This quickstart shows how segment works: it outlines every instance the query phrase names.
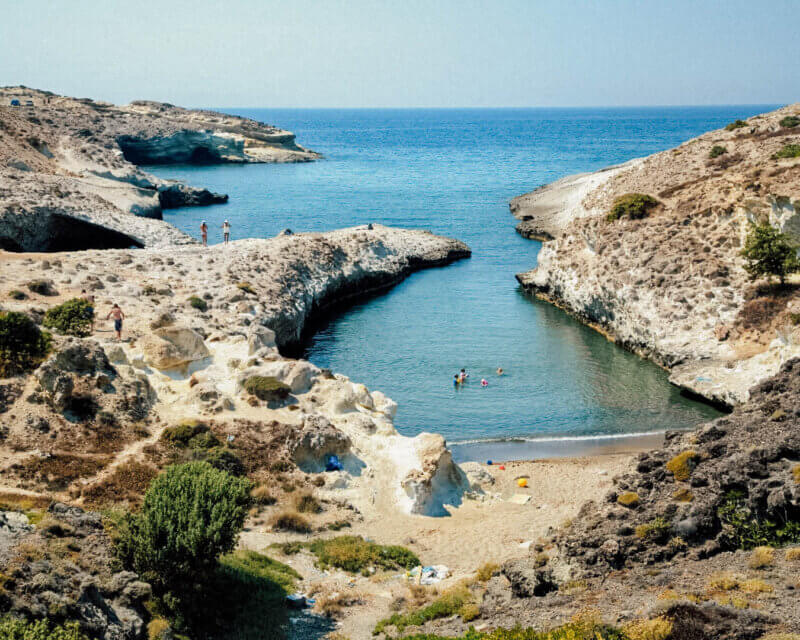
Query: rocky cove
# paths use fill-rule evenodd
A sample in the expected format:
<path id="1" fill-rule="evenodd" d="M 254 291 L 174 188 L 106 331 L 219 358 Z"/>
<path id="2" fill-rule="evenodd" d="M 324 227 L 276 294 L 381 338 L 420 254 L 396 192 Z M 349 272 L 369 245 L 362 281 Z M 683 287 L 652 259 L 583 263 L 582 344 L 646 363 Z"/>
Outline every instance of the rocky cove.
<path id="1" fill-rule="evenodd" d="M 204 248 L 165 222 L 138 216 L 100 196 L 91 202 L 110 209 L 91 223 L 114 230 L 143 225 L 134 249 L 0 253 L 4 312 L 20 312 L 41 323 L 47 309 L 91 291 L 101 312 L 118 302 L 126 313 L 123 343 L 101 328 L 91 337 L 54 336 L 53 350 L 35 370 L 0 381 L 2 610 L 33 618 L 73 619 L 91 636 L 107 638 L 170 637 L 163 617 L 152 613 L 150 584 L 114 563 L 110 527 L 95 510 L 112 506 L 136 510 L 148 484 L 165 466 L 207 453 L 181 445 L 180 437 L 202 438 L 225 452 L 227 466 L 253 480 L 258 497 L 239 540 L 239 551 L 267 552 L 301 573 L 303 591 L 318 598 L 320 616 L 295 617 L 289 637 L 317 639 L 337 632 L 355 640 L 372 636 L 377 623 L 391 635 L 402 632 L 401 617 L 460 599 L 458 606 L 412 624 L 413 630 L 450 635 L 520 624 L 549 629 L 592 607 L 608 624 L 631 625 L 657 618 L 669 622 L 676 638 L 756 638 L 770 630 L 798 631 L 792 548 L 754 569 L 749 546 L 732 543 L 731 522 L 719 516 L 737 490 L 736 512 L 778 526 L 797 520 L 795 361 L 756 389 L 733 414 L 689 434 L 668 434 L 666 446 L 649 453 L 570 460 L 509 463 L 506 469 L 474 463 L 455 465 L 442 437 L 430 433 L 404 438 L 394 427 L 397 405 L 381 392 L 285 353 L 300 341 L 309 323 L 335 306 L 396 284 L 415 270 L 448 264 L 471 255 L 465 243 L 425 232 L 369 224 L 323 233 L 291 233 Z M 612 255 L 612 268 L 644 246 L 651 253 L 672 246 L 671 261 L 697 237 L 699 259 L 685 269 L 723 288 L 714 292 L 734 333 L 744 277 L 730 264 L 733 241 L 724 215 L 701 232 L 657 217 L 616 223 L 619 246 L 606 250 L 603 204 L 581 221 L 575 216 L 531 234 L 556 238 L 543 249 L 536 272 L 519 280 L 585 319 L 597 324 L 623 344 L 668 365 L 714 350 L 724 331 L 705 318 L 695 345 L 678 322 L 696 319 L 669 315 L 661 334 L 641 339 L 637 313 L 624 310 L 628 299 L 594 298 L 583 290 L 593 278 L 566 272 L 586 254 Z M 383 545 L 405 544 L 425 562 L 444 562 L 451 573 L 437 586 L 413 585 L 403 576 L 366 567 L 364 575 L 319 564 L 304 543 L 333 539 L 344 530 Z M 160 134 L 157 144 L 119 145 L 124 158 L 150 162 L 186 159 L 185 143 L 198 137 L 158 124 L 161 110 L 168 122 L 176 108 L 142 103 Z M 283 528 L 279 519 L 308 492 L 318 505 L 307 515 L 310 532 Z M 649 295 L 650 280 L 617 283 L 614 270 L 596 275 L 614 289 Z M 200 153 L 195 161 L 242 162 L 242 156 L 219 142 L 219 155 Z M 3 209 L 7 221 L 21 214 L 31 230 L 38 222 L 36 207 Z M 182 128 L 196 119 L 226 121 L 224 115 L 179 110 Z M 7 245 L 19 250 L 28 234 L 9 224 Z M 326 455 L 337 455 L 344 468 L 323 474 Z M 593 231 L 575 231 L 585 247 L 569 243 L 569 232 L 584 222 Z M 35 184 L 64 170 L 50 167 L 23 184 Z M 69 210 L 69 193 L 48 205 Z M 669 302 L 677 279 L 663 278 Z M 267 144 L 295 144 L 282 133 Z M 157 191 L 161 180 L 148 175 L 148 191 Z M 669 245 L 676 227 L 691 229 Z M 587 194 L 606 181 L 593 179 Z M 77 214 L 56 214 L 70 222 Z M 795 165 L 777 176 L 791 176 Z"/>
<path id="2" fill-rule="evenodd" d="M 798 334 L 790 318 L 796 305 L 792 295 L 782 295 L 774 314 L 754 318 L 754 310 L 770 296 L 748 281 L 740 254 L 750 223 L 766 221 L 788 234 L 795 234 L 800 169 L 796 158 L 781 159 L 777 152 L 797 139 L 797 131 L 780 123 L 799 110 L 796 104 L 743 121 L 741 126 L 712 131 L 667 151 L 592 173 L 569 177 L 512 200 L 511 211 L 520 221 L 517 231 L 524 236 L 548 239 L 539 256 L 537 269 L 517 275 L 523 287 L 601 331 L 616 343 L 655 361 L 670 371 L 670 381 L 689 392 L 728 409 L 747 400 L 750 387 L 774 375 L 785 361 L 798 355 Z M 659 201 L 658 213 L 647 219 L 610 223 L 604 218 L 615 198 L 631 192 L 649 193 Z M 712 157 L 712 147 L 725 151 Z"/>

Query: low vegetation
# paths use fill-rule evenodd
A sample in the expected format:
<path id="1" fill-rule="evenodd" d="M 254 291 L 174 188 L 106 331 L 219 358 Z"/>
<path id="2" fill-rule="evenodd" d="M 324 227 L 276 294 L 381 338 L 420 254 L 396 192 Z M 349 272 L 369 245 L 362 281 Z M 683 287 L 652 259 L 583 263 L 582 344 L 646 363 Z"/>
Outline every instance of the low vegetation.
<path id="1" fill-rule="evenodd" d="M 709 158 L 714 159 L 722 155 L 727 153 L 727 149 L 723 146 L 719 145 L 714 145 L 711 149 L 709 153 Z"/>
<path id="2" fill-rule="evenodd" d="M 208 307 L 207 302 L 203 299 L 197 296 L 191 296 L 188 300 L 191 307 L 200 311 L 203 312 L 207 311 Z"/>
<path id="3" fill-rule="evenodd" d="M 775 521 L 762 517 L 748 506 L 745 494 L 740 491 L 734 490 L 726 493 L 717 513 L 722 525 L 722 530 L 719 538 L 724 547 L 731 549 L 742 549 L 749 550 L 758 547 L 773 547 L 800 543 L 800 521 L 788 518 L 781 521 Z"/>
<path id="4" fill-rule="evenodd" d="M 262 400 L 267 401 L 283 399 L 287 398 L 291 389 L 290 387 L 274 377 L 268 376 L 251 376 L 244 382 L 244 388 L 246 392 Z"/>
<path id="5" fill-rule="evenodd" d="M 733 122 L 729 123 L 725 128 L 726 131 L 733 131 L 748 126 L 746 121 L 740 120 L 742 119 L 738 119 Z"/>
<path id="6" fill-rule="evenodd" d="M 52 281 L 39 279 L 28 282 L 26 285 L 30 291 L 39 295 L 50 296 L 58 295 L 53 286 Z"/>
<path id="7" fill-rule="evenodd" d="M 310 513 L 314 514 L 319 513 L 323 510 L 320 502 L 312 493 L 302 493 L 295 499 L 295 506 L 298 512 L 303 513 Z"/>
<path id="8" fill-rule="evenodd" d="M 81 632 L 77 622 L 67 623 L 63 626 L 52 624 L 46 620 L 28 621 L 22 620 L 9 616 L 0 617 L 0 637 L 4 640 L 90 640 L 87 636 Z"/>
<path id="9" fill-rule="evenodd" d="M 637 537 L 645 540 L 657 542 L 662 542 L 666 540 L 671 530 L 671 523 L 665 519 L 660 517 L 656 517 L 648 523 L 642 524 L 635 528 L 635 533 Z"/>
<path id="10" fill-rule="evenodd" d="M 779 121 L 780 126 L 786 128 L 792 128 L 797 127 L 800 123 L 800 118 L 796 115 L 791 115 L 783 118 Z"/>
<path id="11" fill-rule="evenodd" d="M 351 573 L 358 573 L 372 568 L 389 570 L 404 569 L 411 569 L 420 565 L 420 560 L 413 552 L 404 547 L 398 546 L 387 546 L 367 541 L 359 536 L 340 536 L 330 539 L 313 541 L 307 545 L 312 554 L 316 556 L 318 565 L 322 570 L 331 567 L 338 568 Z"/>
<path id="12" fill-rule="evenodd" d="M 634 640 L 621 629 L 603 624 L 592 616 L 579 616 L 571 622 L 546 630 L 539 631 L 529 628 L 497 629 L 485 632 L 480 632 L 472 628 L 464 635 L 459 637 L 442 636 L 434 634 L 418 634 L 402 636 L 402 640 Z M 667 636 L 663 638 L 656 636 L 652 638 L 645 635 L 639 635 L 635 640 L 665 640 Z"/>
<path id="13" fill-rule="evenodd" d="M 58 333 L 80 337 L 88 336 L 90 332 L 93 312 L 90 303 L 80 298 L 74 298 L 49 309 L 44 316 L 43 325 L 54 330 Z"/>
<path id="14" fill-rule="evenodd" d="M 659 202 L 654 198 L 646 194 L 636 193 L 631 193 L 619 197 L 615 200 L 611 208 L 606 217 L 609 222 L 624 218 L 635 219 L 641 219 L 647 217 L 652 209 L 659 205 Z"/>
<path id="15" fill-rule="evenodd" d="M 775 153 L 774 157 L 775 159 L 796 158 L 800 157 L 800 144 L 785 144 L 779 151 Z"/>
<path id="16" fill-rule="evenodd" d="M 255 291 L 252 286 L 249 282 L 240 282 L 235 286 L 240 290 L 246 293 L 251 294 L 255 294 Z"/>
<path id="17" fill-rule="evenodd" d="M 762 546 L 763 547 L 756 547 L 752 553 L 748 565 L 751 569 L 761 569 L 769 567 L 774 564 L 775 556 L 775 552 L 774 548 Z"/>
<path id="18" fill-rule="evenodd" d="M 694 495 L 691 490 L 685 487 L 680 487 L 682 488 L 677 489 L 672 493 L 672 497 L 675 501 L 682 502 L 690 502 L 694 500 Z"/>
<path id="19" fill-rule="evenodd" d="M 14 289 L 8 292 L 8 297 L 15 300 L 25 300 L 29 296 L 22 291 Z"/>
<path id="20" fill-rule="evenodd" d="M 429 621 L 457 615 L 468 618 L 463 621 L 467 622 L 475 617 L 469 617 L 472 612 L 473 597 L 469 589 L 463 584 L 449 589 L 429 604 L 406 613 L 396 613 L 389 617 L 378 622 L 373 633 L 377 635 L 384 632 L 388 627 L 394 627 L 400 634 L 408 627 L 421 625 Z"/>
<path id="21" fill-rule="evenodd" d="M 668 471 L 672 472 L 673 476 L 676 481 L 684 481 L 688 480 L 693 470 L 699 455 L 695 451 L 687 450 L 676 456 L 667 462 L 666 467 Z"/>
<path id="22" fill-rule="evenodd" d="M 0 313 L 0 378 L 7 377 L 24 373 L 34 368 L 45 359 L 51 348 L 51 338 L 49 334 L 41 331 L 38 327 L 27 315 L 16 312 Z"/>
<path id="23" fill-rule="evenodd" d="M 187 420 L 175 426 L 166 428 L 162 434 L 162 440 L 182 451 L 178 458 L 184 460 L 191 460 L 204 461 L 219 470 L 224 471 L 236 476 L 242 476 L 245 472 L 244 466 L 236 453 L 224 445 L 209 429 L 204 423 L 194 420 Z"/>
<path id="24" fill-rule="evenodd" d="M 640 499 L 637 493 L 633 492 L 625 492 L 618 496 L 617 503 L 623 506 L 631 508 L 638 506 Z"/>
<path id="25" fill-rule="evenodd" d="M 488 582 L 492 578 L 495 573 L 499 571 L 500 567 L 498 564 L 492 563 L 486 563 L 477 569 L 476 574 L 476 579 L 480 582 Z"/>
<path id="26" fill-rule="evenodd" d="M 273 528 L 277 530 L 301 533 L 310 533 L 312 530 L 311 524 L 307 518 L 295 511 L 290 510 L 286 510 L 275 515 L 272 521 Z"/>

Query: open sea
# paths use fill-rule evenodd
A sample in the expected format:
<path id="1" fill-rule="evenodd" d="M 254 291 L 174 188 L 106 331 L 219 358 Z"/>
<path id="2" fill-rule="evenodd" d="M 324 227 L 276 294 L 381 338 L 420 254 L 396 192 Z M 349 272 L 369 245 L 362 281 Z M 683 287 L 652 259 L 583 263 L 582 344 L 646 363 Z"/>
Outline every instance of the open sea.
<path id="1" fill-rule="evenodd" d="M 569 174 L 588 171 L 667 149 L 710 129 L 775 108 L 764 106 L 555 109 L 272 110 L 268 109 L 226 109 L 296 132 L 299 144 L 325 154 L 325 160 L 307 164 L 144 167 L 158 175 L 230 194 L 229 204 L 167 211 L 164 219 L 197 238 L 201 219 L 209 222 L 211 243 L 221 241 L 221 221 L 230 220 L 233 238 L 273 236 L 285 228 L 300 231 L 321 231 L 372 222 L 427 229 L 468 242 L 474 257 L 443 268 L 419 272 L 385 294 L 357 304 L 320 327 L 309 340 L 303 357 L 388 394 L 399 404 L 396 425 L 400 433 L 438 432 L 447 438 L 456 460 L 513 459 L 589 453 L 634 443 L 640 435 L 690 427 L 719 415 L 714 409 L 681 396 L 660 368 L 616 347 L 564 313 L 521 292 L 513 275 L 535 267 L 540 243 L 518 237 L 507 205 L 511 198 Z M 470 381 L 458 390 L 452 384 L 453 375 L 464 366 Z M 490 382 L 485 389 L 478 383 L 483 376 Z M 507 372 L 500 378 L 494 372 L 499 366 Z"/>

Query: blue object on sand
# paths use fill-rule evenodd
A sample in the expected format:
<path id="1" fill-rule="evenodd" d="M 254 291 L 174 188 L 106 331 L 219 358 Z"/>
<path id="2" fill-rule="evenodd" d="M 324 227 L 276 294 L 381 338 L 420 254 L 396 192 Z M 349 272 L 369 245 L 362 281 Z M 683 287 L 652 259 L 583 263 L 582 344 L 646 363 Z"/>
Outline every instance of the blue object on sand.
<path id="1" fill-rule="evenodd" d="M 492 466 L 493 463 L 491 459 L 487 460 L 487 466 Z"/>
<path id="2" fill-rule="evenodd" d="M 343 467 L 341 463 L 336 455 L 330 454 L 326 458 L 325 470 L 329 472 L 341 470 Z"/>

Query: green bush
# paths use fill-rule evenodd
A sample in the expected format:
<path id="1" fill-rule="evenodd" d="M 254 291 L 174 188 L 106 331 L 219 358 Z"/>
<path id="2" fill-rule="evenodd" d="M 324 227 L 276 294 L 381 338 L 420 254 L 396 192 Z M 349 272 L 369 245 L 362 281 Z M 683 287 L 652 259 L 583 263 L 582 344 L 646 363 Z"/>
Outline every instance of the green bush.
<path id="1" fill-rule="evenodd" d="M 53 288 L 53 283 L 48 280 L 34 280 L 27 283 L 26 285 L 31 292 L 46 296 L 50 296 L 57 295 L 57 293 Z"/>
<path id="2" fill-rule="evenodd" d="M 738 119 L 733 122 L 726 125 L 725 130 L 729 131 L 733 131 L 737 129 L 742 128 L 747 126 L 747 122 L 740 119 Z"/>
<path id="3" fill-rule="evenodd" d="M 203 423 L 193 420 L 187 420 L 175 426 L 164 429 L 161 438 L 171 444 L 178 446 L 188 446 L 191 440 L 197 436 L 208 432 L 208 427 Z"/>
<path id="4" fill-rule="evenodd" d="M 214 468 L 228 473 L 235 476 L 243 476 L 245 473 L 245 468 L 238 456 L 232 451 L 226 447 L 218 446 L 207 450 L 202 454 L 202 458 Z M 194 444 L 195 439 L 189 444 Z"/>
<path id="5" fill-rule="evenodd" d="M 38 327 L 27 315 L 16 312 L 0 313 L 0 378 L 23 373 L 37 366 L 47 355 L 51 346 L 51 338 L 49 334 L 41 331 Z"/>
<path id="6" fill-rule="evenodd" d="M 790 115 L 792 116 L 787 116 L 781 119 L 779 123 L 781 127 L 788 128 L 793 128 L 800 125 L 800 117 L 794 115 Z"/>
<path id="7" fill-rule="evenodd" d="M 727 149 L 724 146 L 716 145 L 711 148 L 709 154 L 709 158 L 713 159 L 727 153 Z"/>
<path id="8" fill-rule="evenodd" d="M 397 631 L 402 633 L 408 626 L 419 626 L 429 621 L 461 614 L 465 607 L 472 603 L 472 597 L 468 589 L 461 584 L 446 591 L 439 597 L 429 604 L 416 610 L 403 614 L 397 613 L 388 618 L 378 622 L 373 633 L 377 635 L 383 632 L 389 626 L 393 626 Z"/>
<path id="9" fill-rule="evenodd" d="M 141 512 L 124 520 L 117 547 L 123 560 L 159 590 L 179 591 L 188 585 L 204 579 L 215 567 L 219 556 L 232 550 L 243 524 L 250 502 L 250 482 L 214 468 L 204 461 L 172 466 L 155 478 L 145 495 Z"/>
<path id="10" fill-rule="evenodd" d="M 788 518 L 776 521 L 765 518 L 751 510 L 747 505 L 745 494 L 740 491 L 734 490 L 726 493 L 717 512 L 722 528 L 720 540 L 725 548 L 750 550 L 762 546 L 779 546 L 800 543 L 800 522 Z"/>
<path id="11" fill-rule="evenodd" d="M 774 156 L 775 159 L 792 158 L 796 158 L 800 157 L 800 144 L 785 144 Z"/>
<path id="12" fill-rule="evenodd" d="M 274 377 L 268 376 L 251 376 L 244 382 L 244 390 L 258 398 L 267 401 L 284 399 L 288 397 L 291 388 Z"/>
<path id="13" fill-rule="evenodd" d="M 656 207 L 660 203 L 655 199 L 649 195 L 638 193 L 631 193 L 619 197 L 615 200 L 607 216 L 609 222 L 622 218 L 641 219 L 647 216 L 652 208 Z"/>
<path id="14" fill-rule="evenodd" d="M 92 321 L 92 314 L 91 305 L 85 299 L 75 298 L 51 308 L 46 312 L 43 323 L 45 327 L 51 328 L 60 333 L 81 337 L 89 335 Z"/>
<path id="15" fill-rule="evenodd" d="M 650 540 L 656 542 L 663 542 L 668 536 L 672 528 L 670 522 L 661 517 L 657 517 L 645 524 L 640 525 L 635 528 L 635 533 L 637 537 L 646 540 Z"/>
<path id="16" fill-rule="evenodd" d="M 77 622 L 70 622 L 62 626 L 51 624 L 45 619 L 30 622 L 14 618 L 10 616 L 5 616 L 0 619 L 0 637 L 4 640 L 90 640 L 87 636 L 82 633 Z"/>
<path id="17" fill-rule="evenodd" d="M 28 296 L 22 291 L 18 290 L 12 290 L 8 292 L 8 297 L 15 300 L 22 300 L 27 299 Z"/>
<path id="18" fill-rule="evenodd" d="M 208 305 L 206 301 L 201 298 L 197 296 L 191 296 L 188 300 L 190 306 L 203 312 L 207 311 Z"/>
<path id="19" fill-rule="evenodd" d="M 361 536 L 340 536 L 331 539 L 315 541 L 309 544 L 309 549 L 318 558 L 318 563 L 321 568 L 336 567 L 352 573 L 356 573 L 373 566 L 384 569 L 390 570 L 402 568 L 410 569 L 420 564 L 419 558 L 412 552 L 404 547 L 396 546 L 385 546 L 366 541 Z"/>
<path id="20" fill-rule="evenodd" d="M 795 247 L 788 236 L 775 229 L 768 222 L 763 224 L 754 225 L 747 237 L 744 248 L 740 254 L 746 259 L 745 269 L 753 280 L 763 276 L 769 277 L 777 276 L 783 285 L 787 275 L 800 270 L 800 261 L 797 257 Z"/>

